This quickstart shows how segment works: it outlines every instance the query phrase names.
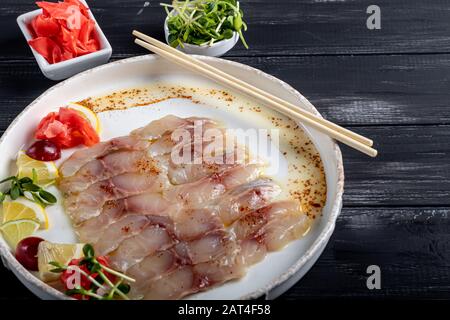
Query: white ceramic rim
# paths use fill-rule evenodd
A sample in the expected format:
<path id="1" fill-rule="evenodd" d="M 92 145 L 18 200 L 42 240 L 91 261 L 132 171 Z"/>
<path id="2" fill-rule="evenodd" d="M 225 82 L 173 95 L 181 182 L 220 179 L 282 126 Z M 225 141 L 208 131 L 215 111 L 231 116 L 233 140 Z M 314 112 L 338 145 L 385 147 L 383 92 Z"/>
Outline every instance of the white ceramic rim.
<path id="1" fill-rule="evenodd" d="M 255 299 L 267 294 L 274 288 L 280 285 L 294 275 L 308 262 L 325 247 L 334 230 L 335 224 L 340 212 L 342 205 L 342 199 L 344 188 L 344 171 L 341 151 L 337 143 L 333 140 L 334 151 L 337 162 L 337 175 L 336 198 L 330 209 L 330 213 L 323 231 L 319 235 L 301 258 L 280 276 L 272 281 L 267 285 L 249 294 L 240 297 L 239 299 Z M 0 145 L 8 135 L 12 127 L 22 118 L 23 114 L 37 104 L 40 100 L 51 92 L 78 78 L 102 69 L 111 68 L 118 64 L 129 63 L 144 60 L 154 60 L 158 58 L 155 54 L 149 54 L 120 60 L 103 65 L 97 67 L 83 72 L 59 83 L 53 86 L 47 90 L 26 107 L 22 111 L 12 122 L 0 138 Z M 71 298 L 35 277 L 18 262 L 5 244 L 0 241 L 0 254 L 1 258 L 6 260 L 8 267 L 14 269 L 30 284 L 46 293 L 52 297 L 57 299 L 72 300 Z M 274 77 L 258 69 L 233 61 L 212 57 L 194 55 L 197 59 L 214 62 L 213 61 L 232 65 L 241 69 L 245 69 L 280 85 L 300 99 L 306 99 L 299 92 L 285 82 Z M 316 115 L 321 116 L 317 109 L 311 105 L 311 111 Z M 302 126 L 306 133 L 310 136 L 308 129 Z"/>

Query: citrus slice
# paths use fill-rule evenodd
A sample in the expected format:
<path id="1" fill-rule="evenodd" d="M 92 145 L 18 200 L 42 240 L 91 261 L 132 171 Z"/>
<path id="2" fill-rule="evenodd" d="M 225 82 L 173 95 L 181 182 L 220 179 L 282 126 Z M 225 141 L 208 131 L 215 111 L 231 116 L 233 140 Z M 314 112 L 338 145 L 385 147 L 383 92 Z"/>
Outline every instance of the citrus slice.
<path id="1" fill-rule="evenodd" d="M 59 276 L 59 274 L 49 271 L 56 267 L 48 263 L 53 261 L 58 263 L 61 265 L 68 265 L 71 260 L 83 257 L 83 251 L 82 251 L 84 244 L 76 243 L 78 244 L 63 244 L 53 243 L 46 241 L 44 241 L 39 244 L 37 258 L 38 256 L 38 265 L 39 275 L 42 281 L 47 282 L 57 280 Z"/>
<path id="2" fill-rule="evenodd" d="M 7 222 L 0 226 L 0 230 L 1 230 L 4 238 L 13 249 L 15 249 L 18 242 L 25 238 L 30 236 L 39 229 L 40 224 L 37 221 L 29 219 L 22 219 L 18 220 L 15 220 Z"/>
<path id="3" fill-rule="evenodd" d="M 27 155 L 25 153 L 22 149 L 18 154 L 16 163 L 18 168 L 18 175 L 19 179 L 25 177 L 33 178 L 33 169 L 35 169 L 37 177 L 37 183 L 42 185 L 43 184 L 48 184 L 54 181 L 58 176 L 58 170 L 54 162 L 50 161 L 40 161 L 33 159 Z"/>
<path id="4" fill-rule="evenodd" d="M 76 103 L 70 103 L 67 107 L 74 110 L 78 111 L 86 120 L 88 120 L 91 125 L 96 131 L 99 134 L 101 130 L 101 126 L 100 121 L 95 112 L 94 112 L 90 109 L 80 104 Z"/>
<path id="5" fill-rule="evenodd" d="M 40 229 L 48 229 L 49 222 L 48 221 L 48 217 L 45 211 L 41 206 L 34 202 L 22 197 L 15 200 L 4 200 L 3 205 L 2 223 L 6 223 L 10 221 L 25 219 L 36 220 L 40 225 Z"/>

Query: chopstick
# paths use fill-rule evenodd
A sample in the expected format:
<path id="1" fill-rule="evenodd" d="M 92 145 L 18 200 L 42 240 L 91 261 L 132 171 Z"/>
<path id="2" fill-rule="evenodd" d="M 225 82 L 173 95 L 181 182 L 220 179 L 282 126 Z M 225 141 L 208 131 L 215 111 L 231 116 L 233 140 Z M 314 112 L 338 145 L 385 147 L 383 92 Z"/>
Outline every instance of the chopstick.
<path id="1" fill-rule="evenodd" d="M 295 105 L 283 100 L 230 75 L 210 65 L 181 52 L 155 39 L 137 31 L 133 31 L 133 35 L 141 39 L 135 39 L 135 43 L 189 70 L 202 75 L 221 84 L 264 102 L 270 108 L 292 118 L 300 121 L 361 152 L 373 157 L 377 156 L 377 151 L 370 146 L 374 143 L 371 140 L 322 118 L 312 114 Z M 307 101 L 300 103 L 305 106 L 311 102 Z"/>
<path id="2" fill-rule="evenodd" d="M 373 141 L 365 137 L 339 126 L 327 120 L 312 114 L 297 106 L 249 84 L 226 73 L 216 68 L 215 68 L 204 62 L 187 55 L 172 47 L 153 38 L 135 30 L 133 31 L 133 35 L 163 50 L 165 50 L 179 57 L 199 65 L 204 68 L 216 73 L 229 80 L 234 81 L 241 86 L 247 88 L 260 94 L 300 113 L 305 116 L 315 120 L 315 121 L 351 137 L 356 140 L 366 145 L 371 146 L 373 145 Z M 304 106 L 311 103 L 305 99 Z"/>

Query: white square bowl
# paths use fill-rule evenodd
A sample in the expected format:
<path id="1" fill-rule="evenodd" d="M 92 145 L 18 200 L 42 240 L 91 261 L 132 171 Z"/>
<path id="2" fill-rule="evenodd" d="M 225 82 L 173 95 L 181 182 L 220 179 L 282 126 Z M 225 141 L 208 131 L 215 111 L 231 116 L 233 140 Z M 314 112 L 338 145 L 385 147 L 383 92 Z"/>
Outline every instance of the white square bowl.
<path id="1" fill-rule="evenodd" d="M 112 54 L 112 48 L 90 10 L 89 11 L 89 15 L 95 22 L 95 29 L 100 45 L 100 50 L 78 57 L 52 64 L 48 63 L 47 60 L 30 46 L 34 56 L 43 74 L 48 78 L 52 80 L 60 80 L 68 78 L 76 74 L 108 62 Z M 27 41 L 27 42 L 33 38 L 29 28 L 31 21 L 38 15 L 42 13 L 42 9 L 38 9 L 21 15 L 16 19 L 18 24 Z M 87 6 L 86 2 L 82 0 L 83 3 Z"/>

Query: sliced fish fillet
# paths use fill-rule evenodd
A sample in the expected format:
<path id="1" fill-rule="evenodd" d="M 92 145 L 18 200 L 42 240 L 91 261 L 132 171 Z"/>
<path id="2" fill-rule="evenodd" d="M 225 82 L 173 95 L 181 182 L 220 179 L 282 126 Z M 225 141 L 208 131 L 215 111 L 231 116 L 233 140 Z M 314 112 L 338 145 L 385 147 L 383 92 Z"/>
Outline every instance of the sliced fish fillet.
<path id="1" fill-rule="evenodd" d="M 309 230 L 311 223 L 311 219 L 305 214 L 301 210 L 300 204 L 295 201 L 283 201 L 274 203 L 267 206 L 249 213 L 238 220 L 231 226 L 231 233 L 235 235 L 236 239 L 246 240 L 247 239 L 253 239 L 264 244 L 268 251 L 275 251 L 282 248 L 291 241 L 297 239 L 303 235 Z"/>
<path id="2" fill-rule="evenodd" d="M 208 140 L 204 139 L 205 132 L 214 131 L 216 135 L 225 136 L 224 128 L 218 128 L 215 124 L 200 122 L 200 125 L 176 128 L 174 131 L 165 133 L 165 134 L 151 144 L 148 149 L 148 156 L 157 157 L 163 155 L 170 155 L 174 159 L 182 158 L 185 164 L 196 158 L 200 160 L 204 149 L 215 141 L 213 140 Z"/>
<path id="3" fill-rule="evenodd" d="M 163 191 L 164 197 L 168 199 L 172 199 L 181 203 L 187 207 L 198 207 L 217 199 L 226 192 L 242 184 L 247 183 L 257 178 L 261 175 L 262 169 L 260 165 L 254 164 L 244 166 L 239 166 L 231 168 L 220 173 L 216 173 L 192 183 L 188 183 L 171 187 L 171 188 Z"/>
<path id="4" fill-rule="evenodd" d="M 157 173 L 161 172 L 161 166 L 159 166 L 157 161 L 147 156 L 147 151 L 117 151 L 91 161 L 86 164 L 77 171 L 77 173 L 63 180 L 59 185 L 60 190 L 65 194 L 78 193 L 86 189 L 91 185 L 99 181 L 108 179 L 120 174 L 132 172 L 143 173 L 153 172 Z"/>
<path id="5" fill-rule="evenodd" d="M 175 241 L 168 230 L 158 225 L 151 225 L 147 227 L 140 233 L 121 242 L 117 250 L 114 251 L 110 256 L 110 260 L 113 267 L 123 272 L 127 270 L 127 269 L 143 260 L 146 256 L 154 254 L 157 251 L 164 250 L 171 247 L 175 244 Z"/>
<path id="6" fill-rule="evenodd" d="M 151 122 L 147 125 L 141 128 L 132 131 L 130 135 L 135 136 L 141 137 L 152 140 L 160 138 L 166 133 L 171 132 L 178 128 L 192 128 L 196 124 L 203 124 L 202 125 L 207 123 L 216 126 L 218 125 L 217 122 L 211 119 L 198 117 L 182 118 L 177 117 L 173 115 L 169 115 L 159 119 Z"/>
<path id="7" fill-rule="evenodd" d="M 117 150 L 144 150 L 148 149 L 150 142 L 138 136 L 124 136 L 108 140 L 110 141 L 101 142 L 91 147 L 82 149 L 74 152 L 60 167 L 59 170 L 60 174 L 64 177 L 68 177 L 74 174 L 82 167 L 89 162 Z"/>
<path id="8" fill-rule="evenodd" d="M 272 180 L 263 176 L 265 165 L 262 161 L 251 159 L 246 149 L 240 146 L 228 147 L 215 137 L 227 138 L 225 129 L 216 121 L 205 118 L 181 118 L 170 115 L 150 123 L 146 126 L 135 130 L 128 136 L 116 138 L 76 152 L 60 166 L 62 177 L 59 185 L 64 197 L 64 206 L 74 225 L 80 241 L 93 244 L 98 255 L 109 255 L 112 266 L 137 280 L 131 284 L 130 297 L 149 299 L 178 299 L 243 276 L 248 268 L 262 260 L 270 252 L 278 250 L 308 232 L 312 221 L 302 212 L 299 202 L 287 200 L 280 201 L 281 188 Z"/>
<path id="9" fill-rule="evenodd" d="M 75 224 L 78 224 L 99 215 L 103 207 L 107 201 L 116 200 L 145 192 L 159 192 L 166 188 L 168 183 L 167 178 L 162 175 L 145 173 L 146 174 L 136 173 L 124 173 L 115 177 L 95 183 L 81 193 L 68 195 L 64 200 L 65 209 Z"/>
<path id="10" fill-rule="evenodd" d="M 219 173 L 223 171 L 238 165 L 242 165 L 249 161 L 249 157 L 246 153 L 246 150 L 241 147 L 237 147 L 232 150 L 222 149 L 215 150 L 219 153 L 217 154 L 209 154 L 205 151 L 201 152 L 201 163 L 184 163 L 176 164 L 173 160 L 169 162 L 168 171 L 169 180 L 176 185 L 193 182 L 210 175 Z M 193 153 L 193 156 L 199 156 Z"/>
<path id="11" fill-rule="evenodd" d="M 258 179 L 239 186 L 229 191 L 221 197 L 217 205 L 216 211 L 225 225 L 229 225 L 236 220 L 250 212 L 263 207 L 278 196 L 281 192 L 281 188 L 270 179 Z"/>
<path id="12" fill-rule="evenodd" d="M 104 255 L 108 254 L 118 248 L 123 241 L 140 233 L 149 225 L 151 221 L 147 216 L 143 215 L 127 215 L 115 223 L 109 226 L 102 234 L 94 245 L 95 250 L 98 255 Z"/>

